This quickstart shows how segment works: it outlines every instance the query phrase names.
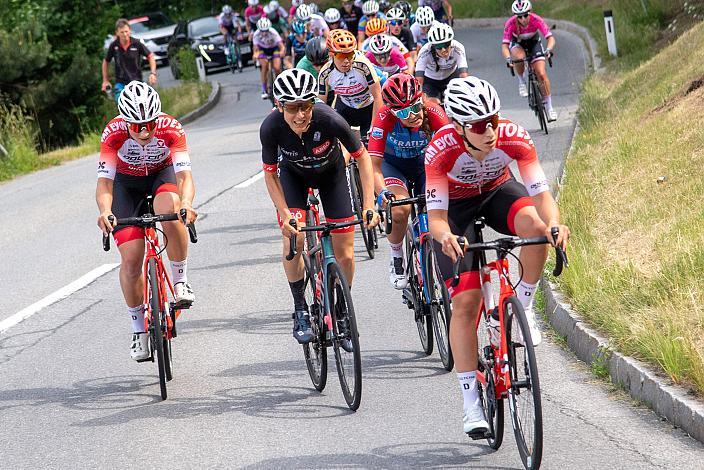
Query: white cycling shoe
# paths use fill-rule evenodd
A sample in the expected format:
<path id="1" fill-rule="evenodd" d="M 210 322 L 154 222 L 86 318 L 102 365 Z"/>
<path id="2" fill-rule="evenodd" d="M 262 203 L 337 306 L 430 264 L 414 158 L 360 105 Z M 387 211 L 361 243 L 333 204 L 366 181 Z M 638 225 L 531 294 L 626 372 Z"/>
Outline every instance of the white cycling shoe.
<path id="1" fill-rule="evenodd" d="M 542 335 L 541 331 L 538 326 L 536 320 L 535 315 L 532 309 L 526 309 L 525 312 L 526 317 L 529 327 L 533 344 L 534 346 L 538 346 L 542 341 Z M 523 341 L 522 337 L 520 341 Z"/>
<path id="2" fill-rule="evenodd" d="M 268 93 L 262 93 L 261 95 L 261 99 L 264 100 L 268 99 L 269 98 Z"/>
<path id="3" fill-rule="evenodd" d="M 527 87 L 525 83 L 519 83 L 518 91 L 520 96 L 526 98 L 524 97 L 528 97 L 528 92 Z"/>
<path id="4" fill-rule="evenodd" d="M 181 282 L 174 284 L 174 292 L 175 302 L 178 307 L 183 308 L 189 308 L 195 300 L 195 296 L 193 291 L 189 284 L 184 282 Z"/>
<path id="5" fill-rule="evenodd" d="M 552 107 L 547 109 L 547 114 L 548 122 L 553 122 L 557 120 L 557 114 L 555 110 Z"/>
<path id="6" fill-rule="evenodd" d="M 478 400 L 474 406 L 464 410 L 463 421 L 463 431 L 469 436 L 474 439 L 484 438 L 485 433 L 489 430 L 489 426 L 484 414 L 484 410 L 479 401 Z"/>
<path id="7" fill-rule="evenodd" d="M 389 267 L 389 280 L 391 284 L 395 289 L 400 290 L 405 289 L 408 283 L 405 273 L 404 264 L 404 259 L 400 257 L 391 256 Z"/>
<path id="8" fill-rule="evenodd" d="M 144 361 L 149 359 L 150 355 L 149 340 L 149 332 L 145 332 L 141 333 L 132 333 L 132 341 L 130 349 L 130 355 L 132 359 L 138 362 Z"/>

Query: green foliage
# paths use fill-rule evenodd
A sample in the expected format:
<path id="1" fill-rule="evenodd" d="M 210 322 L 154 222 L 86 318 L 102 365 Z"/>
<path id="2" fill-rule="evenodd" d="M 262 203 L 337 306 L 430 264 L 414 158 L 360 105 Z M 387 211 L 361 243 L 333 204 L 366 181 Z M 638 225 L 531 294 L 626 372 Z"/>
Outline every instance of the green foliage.
<path id="1" fill-rule="evenodd" d="M 180 79 L 186 81 L 193 81 L 199 79 L 195 53 L 192 48 L 186 45 L 180 48 L 177 55 L 177 61 L 180 73 Z"/>

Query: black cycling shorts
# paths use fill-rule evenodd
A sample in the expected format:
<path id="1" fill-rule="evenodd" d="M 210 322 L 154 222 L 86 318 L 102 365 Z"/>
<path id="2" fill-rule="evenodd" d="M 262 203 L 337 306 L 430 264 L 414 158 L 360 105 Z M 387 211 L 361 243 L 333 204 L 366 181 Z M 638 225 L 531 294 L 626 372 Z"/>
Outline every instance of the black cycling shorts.
<path id="1" fill-rule="evenodd" d="M 136 176 L 117 173 L 113 185 L 113 200 L 111 209 L 116 218 L 136 217 L 146 212 L 146 208 L 142 204 L 147 195 L 156 195 L 163 192 L 169 192 L 178 193 L 176 178 L 173 166 L 169 165 L 158 172 L 144 176 Z M 143 237 L 143 229 L 129 226 L 118 226 L 113 231 L 117 245 L 130 240 Z M 118 235 L 119 232 L 129 228 L 128 232 Z"/>
<path id="2" fill-rule="evenodd" d="M 537 40 L 521 42 L 512 41 L 508 47 L 512 50 L 515 46 L 520 46 L 525 52 L 528 57 L 534 57 L 537 55 L 541 55 L 544 51 L 541 40 L 537 39 Z M 545 58 L 541 56 L 532 61 L 545 60 Z"/>
<path id="3" fill-rule="evenodd" d="M 514 225 L 514 219 L 519 210 L 528 206 L 534 206 L 533 200 L 528 194 L 525 186 L 514 179 L 511 179 L 485 194 L 466 199 L 458 199 L 450 200 L 448 211 L 448 221 L 453 234 L 466 236 L 468 243 L 473 243 L 475 236 L 473 228 L 474 221 L 480 217 L 484 217 L 487 225 L 499 233 L 506 235 L 516 235 Z M 479 288 L 478 258 L 471 252 L 467 252 L 460 266 L 460 273 L 467 273 L 462 275 L 458 286 L 450 289 L 453 296 L 464 290 Z M 440 270 L 443 278 L 449 286 L 453 276 L 453 261 L 442 252 L 442 246 L 434 240 L 434 249 Z"/>
<path id="4" fill-rule="evenodd" d="M 412 186 L 414 195 L 425 194 L 425 171 L 424 160 L 421 156 L 417 158 L 400 158 L 388 155 L 385 155 L 382 161 L 382 171 L 385 186 L 399 186 L 404 188 L 408 191 Z"/>
<path id="5" fill-rule="evenodd" d="M 307 171 L 297 168 L 294 164 L 284 161 L 279 164 L 278 175 L 281 182 L 287 206 L 293 215 L 299 220 L 305 221 L 305 211 L 307 207 L 309 188 L 318 189 L 326 221 L 331 222 L 344 222 L 354 220 L 352 202 L 344 159 L 340 158 L 335 162 L 330 162 L 325 170 L 321 171 L 317 170 Z M 333 231 L 334 233 L 354 231 L 354 225 L 342 229 Z"/>
<path id="6" fill-rule="evenodd" d="M 427 96 L 439 99 L 442 101 L 444 92 L 450 80 L 459 77 L 459 72 L 456 70 L 453 74 L 446 78 L 442 80 L 438 80 L 426 77 L 424 77 L 423 86 L 423 91 Z"/>
<path id="7" fill-rule="evenodd" d="M 347 122 L 351 126 L 359 126 L 360 130 L 360 137 L 364 140 L 368 134 L 373 118 L 373 103 L 372 103 L 365 107 L 359 109 L 350 107 L 343 103 L 339 96 L 335 103 L 335 109 Z"/>

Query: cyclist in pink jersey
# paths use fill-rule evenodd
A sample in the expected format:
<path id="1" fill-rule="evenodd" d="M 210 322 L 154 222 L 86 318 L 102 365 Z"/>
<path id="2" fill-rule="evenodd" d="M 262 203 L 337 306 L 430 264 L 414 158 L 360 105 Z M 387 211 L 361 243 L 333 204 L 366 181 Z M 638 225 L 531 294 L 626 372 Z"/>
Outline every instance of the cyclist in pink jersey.
<path id="1" fill-rule="evenodd" d="M 197 212 L 191 207 L 195 192 L 185 133 L 180 123 L 170 115 L 162 113 L 160 99 L 156 91 L 144 82 L 132 81 L 124 89 L 118 101 L 119 115 L 107 124 L 102 134 L 97 174 L 96 199 L 100 214 L 97 223 L 105 235 L 113 233 L 121 258 L 119 277 L 122 290 L 132 321 L 133 332 L 130 353 L 133 360 L 142 361 L 149 357 L 149 335 L 144 328 L 144 309 L 142 264 L 145 252 L 144 229 L 134 226 L 114 226 L 108 217 L 123 218 L 141 215 L 141 204 L 146 194 L 154 195 L 154 209 L 157 214 L 179 212 L 184 208 L 187 213 L 185 222 L 190 223 L 196 220 Z M 188 308 L 195 298 L 187 278 L 188 235 L 182 222 L 162 222 L 162 228 L 169 241 L 166 249 L 171 262 L 175 299 L 181 308 Z"/>
<path id="2" fill-rule="evenodd" d="M 569 228 L 560 223 L 560 214 L 539 161 L 530 135 L 521 126 L 499 116 L 500 100 L 493 86 L 477 77 L 451 79 L 444 97 L 445 111 L 452 122 L 435 133 L 425 152 L 426 196 L 430 231 L 436 243 L 435 251 L 442 276 L 448 285 L 453 281 L 453 262 L 461 256 L 459 285 L 449 288 L 452 299 L 452 316 L 449 337 L 464 401 L 463 431 L 471 436 L 482 436 L 488 427 L 478 392 L 476 376 L 478 348 L 476 326 L 477 314 L 481 299 L 478 263 L 471 253 L 463 254 L 456 237 L 465 235 L 477 217 L 484 217 L 487 225 L 500 233 L 522 237 L 551 236 L 551 227 L 558 227 L 559 235 L 555 243 L 565 248 L 569 237 Z M 547 255 L 547 245 L 524 246 L 520 253 L 522 281 L 515 287 L 516 295 L 524 307 L 534 345 L 542 341 L 533 310 L 533 298 Z M 515 161 L 523 183 L 516 180 L 508 166 Z M 499 324 L 490 320 L 489 327 L 495 327 Z"/>
<path id="3" fill-rule="evenodd" d="M 248 0 L 248 7 L 244 10 L 245 22 L 245 26 L 247 31 L 249 35 L 249 39 L 251 42 L 253 34 L 257 29 L 257 23 L 259 19 L 266 16 L 264 9 L 260 4 L 259 6 L 259 0 Z"/>
<path id="4" fill-rule="evenodd" d="M 546 72 L 545 58 L 551 56 L 555 46 L 555 38 L 542 18 L 531 11 L 532 7 L 530 0 L 515 0 L 512 5 L 513 16 L 506 21 L 505 25 L 502 46 L 502 53 L 509 66 L 515 67 L 519 83 L 519 95 L 527 98 L 528 92 L 524 76 L 525 68 L 524 62 L 516 62 L 526 58 L 526 54 L 534 58 L 531 62 L 540 83 L 549 122 L 557 120 L 557 114 L 552 105 L 551 96 L 551 85 Z M 541 33 L 547 41 L 547 47 L 544 51 L 540 37 Z M 535 57 L 545 52 L 545 56 Z"/>

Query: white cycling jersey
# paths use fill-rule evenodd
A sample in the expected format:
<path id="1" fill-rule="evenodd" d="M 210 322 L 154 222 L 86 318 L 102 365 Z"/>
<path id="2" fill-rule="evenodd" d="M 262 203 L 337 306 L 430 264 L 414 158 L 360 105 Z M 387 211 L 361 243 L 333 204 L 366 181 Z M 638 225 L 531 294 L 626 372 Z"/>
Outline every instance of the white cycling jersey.
<path id="1" fill-rule="evenodd" d="M 334 65 L 333 61 L 327 62 L 320 71 L 318 78 L 319 94 L 323 95 L 328 93 L 328 89 L 334 91 L 336 96 L 347 106 L 358 109 L 364 108 L 373 102 L 373 97 L 369 87 L 375 83 L 379 83 L 379 78 L 372 63 L 360 52 L 356 52 L 352 67 L 349 72 L 341 72 Z"/>
<path id="2" fill-rule="evenodd" d="M 438 55 L 434 56 L 430 42 L 423 46 L 419 52 L 415 72 L 416 76 L 420 77 L 424 77 L 435 80 L 444 80 L 448 78 L 456 72 L 462 73 L 468 71 L 468 65 L 464 46 L 459 42 L 453 39 L 452 44 L 452 50 L 450 54 L 447 58 L 443 58 Z"/>
<path id="3" fill-rule="evenodd" d="M 272 27 L 265 31 L 259 30 L 255 31 L 253 36 L 252 41 L 254 45 L 261 49 L 268 49 L 277 48 L 282 43 L 282 39 L 276 30 Z"/>

